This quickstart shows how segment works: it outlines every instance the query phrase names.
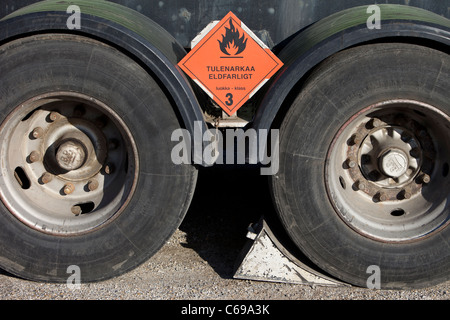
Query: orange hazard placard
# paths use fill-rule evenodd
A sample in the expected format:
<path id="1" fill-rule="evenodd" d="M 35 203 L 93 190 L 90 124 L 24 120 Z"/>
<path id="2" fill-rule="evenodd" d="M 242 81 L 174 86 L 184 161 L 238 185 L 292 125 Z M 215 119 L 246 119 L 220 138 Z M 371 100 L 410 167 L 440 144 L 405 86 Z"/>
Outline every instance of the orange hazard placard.
<path id="1" fill-rule="evenodd" d="M 206 31 L 200 34 L 193 42 L 193 47 L 189 54 L 178 64 L 184 72 L 196 82 L 228 115 L 232 115 L 250 98 L 282 67 L 283 63 L 271 52 L 269 48 L 256 37 L 231 11 L 221 21 L 207 27 Z"/>

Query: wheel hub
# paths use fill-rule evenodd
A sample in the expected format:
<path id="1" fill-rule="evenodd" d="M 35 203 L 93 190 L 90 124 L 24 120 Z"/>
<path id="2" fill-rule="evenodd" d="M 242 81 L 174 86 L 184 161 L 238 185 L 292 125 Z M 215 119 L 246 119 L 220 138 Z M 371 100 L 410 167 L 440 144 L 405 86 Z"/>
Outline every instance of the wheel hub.
<path id="1" fill-rule="evenodd" d="M 387 242 L 410 241 L 429 234 L 446 223 L 448 218 L 444 210 L 447 191 L 440 189 L 448 175 L 450 146 L 447 142 L 449 117 L 432 106 L 412 100 L 393 100 L 373 105 L 348 120 L 338 133 L 331 145 L 327 161 L 326 180 L 328 195 L 336 211 L 345 222 L 357 231 L 372 238 Z M 438 143 L 440 148 L 434 148 Z"/>
<path id="2" fill-rule="evenodd" d="M 63 235 L 78 234 L 92 230 L 105 223 L 120 211 L 135 184 L 136 162 L 136 150 L 131 135 L 122 120 L 106 105 L 82 94 L 70 93 L 56 93 L 31 99 L 15 110 L 0 130 L 4 150 L 2 157 L 4 182 L 8 186 L 1 190 L 8 193 L 2 199 L 13 214 L 20 220 L 32 228 L 46 233 Z"/>
<path id="3" fill-rule="evenodd" d="M 395 201 L 405 199 L 405 195 L 412 196 L 420 192 L 423 185 L 418 177 L 432 170 L 435 151 L 429 135 L 415 120 L 400 121 L 392 115 L 386 115 L 381 118 L 373 118 L 360 124 L 352 136 L 360 138 L 353 138 L 347 150 L 347 164 L 350 176 L 356 189 L 365 193 L 371 197 L 373 202 L 388 201 Z M 416 137 L 420 131 L 421 138 Z"/>

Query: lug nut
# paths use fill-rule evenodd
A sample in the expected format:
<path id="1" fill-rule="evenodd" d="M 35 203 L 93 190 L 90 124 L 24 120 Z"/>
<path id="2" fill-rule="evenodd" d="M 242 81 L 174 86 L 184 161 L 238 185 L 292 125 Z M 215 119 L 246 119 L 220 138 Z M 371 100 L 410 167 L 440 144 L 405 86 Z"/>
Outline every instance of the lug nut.
<path id="1" fill-rule="evenodd" d="M 47 172 L 46 172 L 42 175 L 41 179 L 42 183 L 46 184 L 52 181 L 53 177 L 53 175 Z"/>
<path id="2" fill-rule="evenodd" d="M 383 192 L 379 192 L 376 194 L 376 198 L 377 198 L 379 202 L 384 202 L 388 200 L 388 199 L 387 195 Z"/>
<path id="3" fill-rule="evenodd" d="M 64 186 L 63 190 L 64 194 L 68 195 L 73 193 L 75 191 L 75 187 L 72 183 L 68 183 Z"/>
<path id="4" fill-rule="evenodd" d="M 50 122 L 51 121 L 53 122 L 59 120 L 61 116 L 58 112 L 54 111 L 52 111 L 49 115 Z"/>
<path id="5" fill-rule="evenodd" d="M 113 173 L 114 169 L 114 166 L 111 164 L 106 164 L 104 168 L 104 170 L 105 174 L 109 175 Z"/>
<path id="6" fill-rule="evenodd" d="M 365 182 L 361 181 L 360 180 L 357 184 L 357 188 L 362 191 L 364 191 L 365 190 L 367 186 Z"/>
<path id="7" fill-rule="evenodd" d="M 29 158 L 30 162 L 34 163 L 39 161 L 41 157 L 39 152 L 37 151 L 32 151 L 29 156 Z"/>
<path id="8" fill-rule="evenodd" d="M 88 186 L 89 191 L 94 191 L 98 188 L 99 184 L 97 180 L 91 180 L 89 181 L 87 186 Z"/>
<path id="9" fill-rule="evenodd" d="M 407 191 L 408 190 L 403 190 L 400 192 L 400 196 L 404 199 L 410 199 L 412 195 L 411 192 Z"/>
<path id="10" fill-rule="evenodd" d="M 355 168 L 357 165 L 356 161 L 349 159 L 347 159 L 347 163 L 346 161 L 348 167 L 351 168 Z"/>
<path id="11" fill-rule="evenodd" d="M 430 183 L 431 179 L 431 177 L 427 174 L 425 173 L 421 175 L 421 179 L 422 183 L 426 184 Z"/>
<path id="12" fill-rule="evenodd" d="M 73 214 L 77 216 L 81 214 L 82 212 L 82 210 L 80 206 L 76 205 L 72 207 L 71 210 Z"/>
<path id="13" fill-rule="evenodd" d="M 42 137 L 44 133 L 44 130 L 40 127 L 36 127 L 38 128 L 33 129 L 32 134 L 33 138 L 38 139 Z"/>
<path id="14" fill-rule="evenodd" d="M 383 122 L 379 119 L 375 118 L 371 120 L 371 124 L 373 128 L 376 128 L 381 126 L 382 124 L 383 126 Z"/>

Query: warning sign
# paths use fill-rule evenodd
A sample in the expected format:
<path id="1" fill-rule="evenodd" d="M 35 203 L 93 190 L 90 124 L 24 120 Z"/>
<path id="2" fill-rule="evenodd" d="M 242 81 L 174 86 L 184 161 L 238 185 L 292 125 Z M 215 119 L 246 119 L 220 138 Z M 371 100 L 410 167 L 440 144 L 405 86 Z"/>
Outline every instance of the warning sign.
<path id="1" fill-rule="evenodd" d="M 193 48 L 190 52 L 179 64 L 183 71 L 195 81 L 228 115 L 232 115 L 249 99 L 282 67 L 283 63 L 272 53 L 268 47 L 231 12 L 223 20 L 210 24 L 192 43 Z"/>

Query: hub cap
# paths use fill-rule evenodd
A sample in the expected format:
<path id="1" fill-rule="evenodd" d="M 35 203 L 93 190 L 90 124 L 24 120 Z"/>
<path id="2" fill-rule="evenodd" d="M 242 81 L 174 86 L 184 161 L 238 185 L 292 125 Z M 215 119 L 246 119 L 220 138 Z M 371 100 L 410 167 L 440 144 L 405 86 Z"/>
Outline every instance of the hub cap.
<path id="1" fill-rule="evenodd" d="M 382 171 L 386 176 L 397 179 L 404 175 L 409 167 L 409 163 L 407 155 L 403 151 L 399 149 L 394 149 L 386 151 L 381 157 L 381 161 L 380 166 Z"/>
<path id="2" fill-rule="evenodd" d="M 74 140 L 70 140 L 61 144 L 58 148 L 56 155 L 56 161 L 61 169 L 69 171 L 79 169 L 84 163 L 86 159 L 86 154 L 84 145 L 78 141 Z"/>

